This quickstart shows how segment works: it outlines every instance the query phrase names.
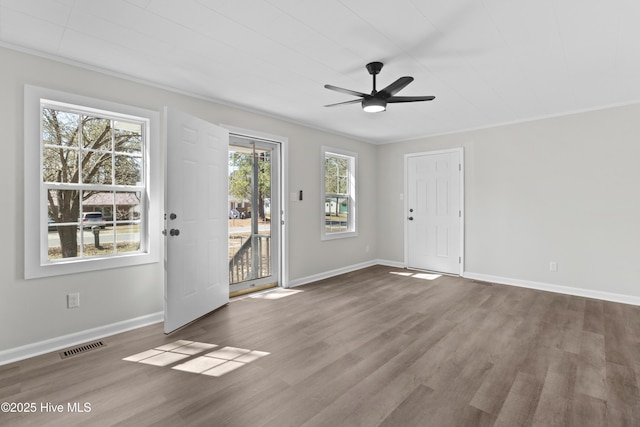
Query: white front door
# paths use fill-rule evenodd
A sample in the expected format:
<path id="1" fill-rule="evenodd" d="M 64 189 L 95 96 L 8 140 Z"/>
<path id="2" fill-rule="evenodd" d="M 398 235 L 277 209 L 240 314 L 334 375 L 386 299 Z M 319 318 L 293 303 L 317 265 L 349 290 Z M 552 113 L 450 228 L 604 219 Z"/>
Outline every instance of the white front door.
<path id="1" fill-rule="evenodd" d="M 227 217 L 227 165 L 228 131 L 205 121 L 176 110 L 165 109 L 167 156 L 165 215 L 166 242 L 165 251 L 165 333 L 171 332 L 228 303 L 229 297 L 227 239 L 228 228 Z"/>
<path id="2" fill-rule="evenodd" d="M 405 263 L 407 267 L 461 275 L 462 259 L 462 149 L 456 149 L 405 156 L 406 176 L 406 192 Z"/>

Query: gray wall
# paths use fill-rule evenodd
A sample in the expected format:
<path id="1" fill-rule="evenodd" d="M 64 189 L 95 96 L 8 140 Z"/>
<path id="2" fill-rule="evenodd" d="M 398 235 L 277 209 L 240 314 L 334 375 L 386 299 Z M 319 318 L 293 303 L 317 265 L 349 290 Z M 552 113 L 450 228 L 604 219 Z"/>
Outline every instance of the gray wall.
<path id="1" fill-rule="evenodd" d="M 596 111 L 386 145 L 378 149 L 379 193 L 391 196 L 379 199 L 379 248 L 379 259 L 403 262 L 403 207 L 398 195 L 403 192 L 403 154 L 455 147 L 465 147 L 466 272 L 528 282 L 534 282 L 638 297 L 640 272 L 640 195 L 638 190 L 640 181 L 640 106 L 634 105 Z M 550 272 L 549 261 L 558 262 L 558 272 Z"/>
<path id="2" fill-rule="evenodd" d="M 0 182 L 6 183 L 3 193 L 5 209 L 0 210 L 0 221 L 4 234 L 0 248 L 0 351 L 30 344 L 161 312 L 163 308 L 163 263 L 25 281 L 23 272 L 24 258 L 24 215 L 23 96 L 25 83 L 159 111 L 167 105 L 213 122 L 285 137 L 289 139 L 289 184 L 291 191 L 304 190 L 305 200 L 291 203 L 287 218 L 290 235 L 289 254 L 290 280 L 294 281 L 375 259 L 376 248 L 375 185 L 362 187 L 359 197 L 361 212 L 369 212 L 360 216 L 360 237 L 330 242 L 320 242 L 320 212 L 318 208 L 320 184 L 320 146 L 329 145 L 358 153 L 360 161 L 359 178 L 362 182 L 375 183 L 376 146 L 200 99 L 7 49 L 0 47 L 0 115 L 2 122 L 2 166 L 0 170 Z M 81 292 L 81 306 L 76 309 L 66 309 L 66 293 Z M 370 253 L 364 252 L 369 245 Z"/>

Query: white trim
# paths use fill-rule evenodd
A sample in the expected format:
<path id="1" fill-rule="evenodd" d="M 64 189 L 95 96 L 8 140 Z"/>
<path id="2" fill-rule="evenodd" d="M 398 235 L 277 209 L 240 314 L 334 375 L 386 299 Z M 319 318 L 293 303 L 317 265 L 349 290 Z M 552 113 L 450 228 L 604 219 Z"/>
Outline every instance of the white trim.
<path id="1" fill-rule="evenodd" d="M 417 157 L 429 155 L 449 154 L 455 152 L 459 154 L 460 167 L 459 198 L 461 215 L 459 219 L 459 256 L 461 260 L 459 264 L 459 275 L 462 276 L 464 272 L 465 258 L 465 207 L 464 203 L 465 197 L 465 176 L 464 147 L 459 147 L 455 148 L 415 153 L 408 153 L 404 155 L 404 218 L 408 217 L 408 193 L 408 159 L 412 157 Z M 408 268 L 408 238 L 407 221 L 404 219 L 404 262 L 403 267 Z"/>
<path id="2" fill-rule="evenodd" d="M 161 210 L 160 205 L 160 165 L 159 112 L 141 108 L 25 84 L 24 89 L 24 217 L 24 278 L 29 279 L 153 263 L 160 262 L 160 239 L 159 235 Z M 41 102 L 44 98 L 47 103 L 55 102 L 77 105 L 87 109 L 95 109 L 113 112 L 110 116 L 128 115 L 140 118 L 145 124 L 148 134 L 145 151 L 146 173 L 146 196 L 148 200 L 144 201 L 147 214 L 147 232 L 145 236 L 147 253 L 124 254 L 111 257 L 75 259 L 53 263 L 46 263 L 42 252 L 47 243 L 47 235 L 41 232 L 41 227 L 47 217 L 46 204 L 42 203 L 41 166 L 37 167 L 41 154 Z"/>
<path id="3" fill-rule="evenodd" d="M 48 353 L 95 340 L 147 326 L 163 322 L 164 318 L 163 312 L 155 313 L 98 327 L 42 341 L 6 350 L 0 351 L 0 366 L 10 363 L 26 359 Z"/>
<path id="4" fill-rule="evenodd" d="M 358 237 L 358 193 L 359 189 L 358 168 L 358 153 L 352 152 L 337 148 L 326 146 L 322 146 L 320 160 L 320 193 L 321 197 L 320 202 L 320 221 L 321 241 L 354 237 Z M 349 165 L 348 171 L 350 176 L 349 183 L 349 199 L 350 199 L 347 231 L 326 233 L 326 202 L 325 163 L 327 154 L 346 158 Z"/>
<path id="5" fill-rule="evenodd" d="M 464 272 L 463 277 L 469 279 L 473 279 L 487 282 L 538 290 L 581 297 L 589 298 L 613 302 L 640 306 L 640 297 L 636 296 L 613 293 L 602 291 L 579 288 L 533 281 L 510 278 L 470 272 Z"/>
<path id="6" fill-rule="evenodd" d="M 373 266 L 378 264 L 377 260 L 371 260 L 365 262 L 348 266 L 325 272 L 320 273 L 313 275 L 290 281 L 287 287 L 291 288 L 315 282 L 321 280 L 329 278 L 361 269 Z"/>

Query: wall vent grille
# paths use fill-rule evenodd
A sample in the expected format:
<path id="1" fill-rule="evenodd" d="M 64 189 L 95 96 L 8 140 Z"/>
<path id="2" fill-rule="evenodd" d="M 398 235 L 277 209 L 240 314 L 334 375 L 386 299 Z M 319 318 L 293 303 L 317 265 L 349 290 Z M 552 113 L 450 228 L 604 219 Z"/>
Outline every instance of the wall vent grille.
<path id="1" fill-rule="evenodd" d="M 68 349 L 64 350 L 59 353 L 61 358 L 63 359 L 85 353 L 89 351 L 104 347 L 107 345 L 103 341 L 99 340 L 100 341 L 96 341 L 84 344 Z"/>

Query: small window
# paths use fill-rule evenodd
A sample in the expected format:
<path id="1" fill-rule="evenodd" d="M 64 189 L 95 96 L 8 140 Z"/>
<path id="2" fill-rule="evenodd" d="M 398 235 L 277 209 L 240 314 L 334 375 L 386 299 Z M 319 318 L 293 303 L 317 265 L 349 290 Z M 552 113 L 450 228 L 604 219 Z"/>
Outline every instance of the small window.
<path id="1" fill-rule="evenodd" d="M 157 240 L 150 232 L 152 226 L 157 227 L 158 204 L 151 190 L 156 184 L 158 172 L 150 173 L 153 168 L 152 131 L 156 127 L 157 113 L 27 86 L 25 95 L 25 277 L 30 278 L 153 262 L 157 262 Z"/>
<path id="2" fill-rule="evenodd" d="M 322 147 L 322 188 L 321 195 L 322 213 L 321 236 L 322 240 L 357 236 L 356 217 L 356 168 L 357 154 L 341 150 Z"/>

